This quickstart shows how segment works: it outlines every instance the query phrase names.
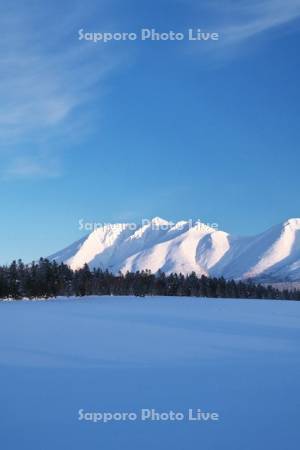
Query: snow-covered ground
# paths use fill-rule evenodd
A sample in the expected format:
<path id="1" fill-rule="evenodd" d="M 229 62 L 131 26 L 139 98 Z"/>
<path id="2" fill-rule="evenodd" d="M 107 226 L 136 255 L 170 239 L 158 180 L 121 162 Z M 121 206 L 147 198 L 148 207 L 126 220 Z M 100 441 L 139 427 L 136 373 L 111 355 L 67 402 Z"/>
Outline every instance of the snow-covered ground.
<path id="1" fill-rule="evenodd" d="M 33 450 L 114 450 L 164 450 L 217 449 L 240 450 L 298 450 L 300 438 L 299 416 L 300 408 L 300 303 L 275 301 L 211 300 L 184 298 L 169 298 L 92 297 L 80 299 L 64 299 L 31 302 L 27 301 L 4 302 L 0 303 L 0 436 L 1 448 L 8 450 L 28 449 Z M 143 408 L 153 408 L 158 412 L 174 410 L 186 414 L 189 409 L 216 412 L 220 415 L 219 421 L 132 421 L 101 423 L 78 420 L 78 411 L 107 412 L 138 412 Z"/>

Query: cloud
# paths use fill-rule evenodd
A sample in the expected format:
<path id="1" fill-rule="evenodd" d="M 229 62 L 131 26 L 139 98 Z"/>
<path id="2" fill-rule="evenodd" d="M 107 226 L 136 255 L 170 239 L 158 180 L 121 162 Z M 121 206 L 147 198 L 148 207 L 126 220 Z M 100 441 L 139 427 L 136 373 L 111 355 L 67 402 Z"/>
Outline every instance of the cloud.
<path id="1" fill-rule="evenodd" d="M 57 159 L 49 157 L 44 159 L 39 156 L 34 158 L 30 157 L 24 157 L 20 156 L 22 157 L 17 157 L 11 160 L 7 167 L 5 169 L 2 174 L 2 180 L 16 180 L 48 178 L 58 178 L 61 174 L 60 164 Z"/>
<path id="2" fill-rule="evenodd" d="M 226 23 L 223 23 L 221 33 L 224 39 L 224 44 L 227 45 L 241 44 L 251 38 L 271 31 L 274 31 L 280 27 L 287 26 L 300 19 L 300 0 L 242 0 L 238 2 L 227 1 L 218 4 L 219 13 L 226 13 Z M 210 4 L 216 11 L 216 2 Z"/>
<path id="3" fill-rule="evenodd" d="M 101 102 L 101 95 L 104 90 L 104 81 L 109 73 L 118 63 L 118 58 L 111 49 L 109 55 L 104 47 L 100 49 L 78 41 L 77 32 L 86 18 L 86 14 L 82 8 L 76 9 L 74 2 L 70 9 L 63 14 L 56 4 L 54 9 L 43 3 L 30 2 L 22 7 L 22 2 L 12 2 L 12 8 L 0 8 L 0 27 L 1 31 L 0 52 L 0 99 L 0 153 L 2 161 L 2 173 L 31 176 L 46 176 L 48 172 L 42 168 L 41 160 L 46 164 L 49 157 L 50 166 L 55 149 L 65 146 L 74 138 L 69 132 L 80 134 L 80 125 L 87 122 L 88 110 L 87 106 Z M 24 147 L 28 148 L 24 155 Z M 60 145 L 54 145 L 58 140 Z"/>
<path id="4" fill-rule="evenodd" d="M 12 0 L 7 4 L 0 6 L 0 27 L 1 31 L 0 50 L 0 151 L 1 165 L 0 174 L 9 179 L 13 176 L 35 177 L 63 171 L 41 169 L 50 166 L 53 160 L 59 160 L 59 152 L 84 135 L 87 129 L 91 129 L 99 114 L 93 115 L 94 110 L 101 111 L 101 98 L 106 91 L 106 81 L 110 74 L 123 60 L 112 45 L 100 46 L 78 40 L 78 30 L 88 24 L 93 24 L 94 7 L 97 8 L 97 22 L 96 29 L 111 29 L 112 25 L 108 19 L 109 3 L 105 0 L 99 0 L 85 4 L 75 0 L 71 2 L 54 0 L 48 3 L 29 0 L 25 5 L 19 0 Z M 222 39 L 217 43 L 221 51 L 238 47 L 253 38 L 291 24 L 300 18 L 300 0 L 214 0 L 201 2 L 201 8 L 208 11 L 207 20 L 215 31 L 220 31 Z M 195 6 L 195 1 L 188 0 L 184 3 L 191 12 Z M 23 173 L 20 164 L 24 164 Z"/>

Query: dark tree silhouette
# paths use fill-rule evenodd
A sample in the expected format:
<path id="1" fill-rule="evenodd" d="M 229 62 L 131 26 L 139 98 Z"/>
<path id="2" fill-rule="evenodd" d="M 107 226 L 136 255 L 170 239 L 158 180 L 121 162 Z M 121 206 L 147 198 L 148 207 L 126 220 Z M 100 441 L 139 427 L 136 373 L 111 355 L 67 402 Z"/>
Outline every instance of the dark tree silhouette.
<path id="1" fill-rule="evenodd" d="M 73 271 L 67 265 L 42 258 L 37 262 L 26 265 L 20 260 L 12 262 L 10 266 L 0 266 L 0 299 L 8 298 L 19 299 L 24 297 L 29 298 L 44 298 L 60 296 L 114 295 L 156 296 L 189 296 L 198 297 L 221 298 L 268 299 L 300 300 L 300 290 L 285 290 L 281 291 L 271 286 L 265 286 L 249 281 L 242 281 L 226 280 L 222 278 L 211 278 L 204 276 L 198 277 L 194 272 L 187 275 L 173 273 L 168 275 L 160 271 L 155 275 L 148 271 L 142 271 L 134 273 L 118 274 L 114 275 L 108 271 L 97 269 L 92 270 L 86 265 L 81 269 Z"/>

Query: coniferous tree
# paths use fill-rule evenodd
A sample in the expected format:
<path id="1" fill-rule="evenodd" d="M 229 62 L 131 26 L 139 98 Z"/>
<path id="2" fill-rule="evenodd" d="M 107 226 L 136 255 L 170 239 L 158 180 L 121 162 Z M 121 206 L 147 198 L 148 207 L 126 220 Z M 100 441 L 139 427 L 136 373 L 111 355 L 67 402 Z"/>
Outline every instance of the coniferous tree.
<path id="1" fill-rule="evenodd" d="M 128 272 L 124 274 L 120 272 L 115 276 L 107 270 L 95 269 L 91 271 L 87 265 L 73 272 L 66 264 L 60 264 L 42 258 L 37 262 L 26 265 L 20 260 L 12 262 L 10 266 L 0 266 L 0 298 L 12 298 L 16 299 L 24 297 L 32 298 L 36 297 L 45 298 L 61 295 L 67 296 L 104 295 L 134 295 L 143 297 L 147 295 L 205 297 L 228 298 L 273 299 L 300 300 L 300 290 L 286 290 L 280 291 L 271 286 L 256 285 L 252 280 L 244 281 L 225 280 L 224 278 L 211 278 L 204 276 L 198 277 L 194 272 L 187 275 L 173 273 L 168 275 L 161 271 L 154 275 L 149 270 L 133 273 Z"/>

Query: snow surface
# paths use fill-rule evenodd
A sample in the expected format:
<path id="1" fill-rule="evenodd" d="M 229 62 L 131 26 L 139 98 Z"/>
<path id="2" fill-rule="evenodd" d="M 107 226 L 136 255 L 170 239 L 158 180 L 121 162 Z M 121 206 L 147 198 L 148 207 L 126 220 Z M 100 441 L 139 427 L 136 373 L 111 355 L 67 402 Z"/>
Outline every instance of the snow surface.
<path id="1" fill-rule="evenodd" d="M 9 450 L 29 449 L 36 450 L 98 449 L 163 450 L 221 449 L 240 450 L 298 450 L 300 434 L 299 422 L 300 362 L 300 303 L 279 301 L 213 300 L 178 298 L 87 297 L 80 299 L 63 299 L 44 301 L 24 301 L 2 302 L 0 306 L 0 384 L 1 388 L 0 436 L 1 448 Z M 186 411 L 191 408 L 219 412 L 221 421 L 208 423 L 178 422 L 84 423 L 78 421 L 78 412 L 81 408 L 87 411 L 138 411 L 142 408 L 154 408 L 159 411 Z"/>
<path id="2" fill-rule="evenodd" d="M 223 276 L 227 278 L 243 279 L 254 278 L 261 279 L 265 281 L 300 281 L 300 219 L 292 219 L 271 228 L 258 236 L 248 237 L 235 237 L 223 232 L 207 226 L 196 224 L 191 228 L 188 222 L 182 221 L 174 223 L 156 217 L 149 223 L 133 230 L 130 224 L 120 224 L 106 225 L 93 231 L 90 235 L 59 252 L 50 256 L 50 259 L 69 264 L 75 270 L 87 263 L 91 268 L 98 267 L 116 272 L 123 271 L 151 270 L 155 274 L 159 269 L 167 273 L 174 272 L 190 273 L 194 271 L 199 275 Z"/>

